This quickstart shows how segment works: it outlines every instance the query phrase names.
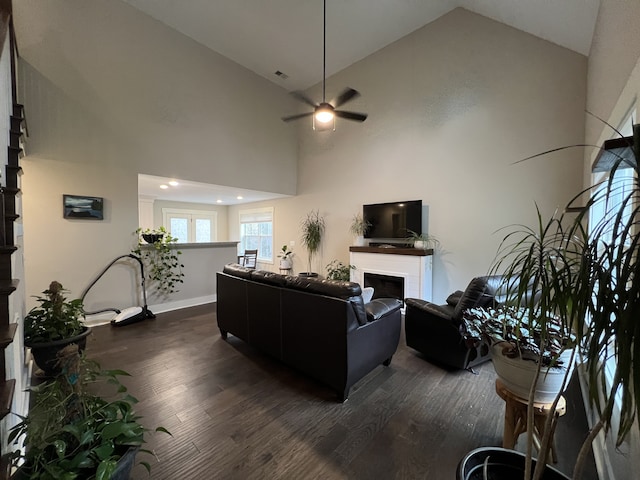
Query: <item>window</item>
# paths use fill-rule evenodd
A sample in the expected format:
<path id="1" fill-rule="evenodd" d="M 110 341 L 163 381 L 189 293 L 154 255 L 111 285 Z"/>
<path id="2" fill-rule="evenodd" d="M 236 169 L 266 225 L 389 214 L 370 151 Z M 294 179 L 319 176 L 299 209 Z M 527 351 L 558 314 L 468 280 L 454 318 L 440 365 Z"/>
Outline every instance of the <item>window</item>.
<path id="1" fill-rule="evenodd" d="M 241 255 L 247 249 L 258 249 L 258 261 L 262 262 L 273 263 L 274 259 L 273 254 L 273 208 L 259 208 L 261 209 L 243 210 L 239 212 L 239 221 L 240 241 L 238 245 L 238 254 Z"/>
<path id="2" fill-rule="evenodd" d="M 217 212 L 211 211 L 187 210 L 180 209 L 162 208 L 163 220 L 163 224 L 173 237 L 178 238 L 178 243 L 193 243 L 212 242 L 217 240 Z"/>
<path id="3" fill-rule="evenodd" d="M 606 175 L 594 180 L 594 183 L 602 182 L 594 194 L 601 199 L 610 185 L 611 189 L 607 202 L 603 199 L 595 203 L 589 213 L 589 224 L 590 234 L 596 228 L 602 228 L 604 243 L 611 245 L 614 242 L 627 242 L 629 238 L 612 238 L 616 219 L 615 215 L 620 209 L 624 201 L 633 189 L 633 185 L 635 172 L 633 168 L 623 168 L 616 171 L 612 180 Z M 612 344 L 608 350 L 604 371 L 609 385 L 611 385 L 616 367 L 616 359 Z M 634 108 L 633 107 L 618 129 L 623 136 L 629 136 L 633 134 L 632 129 Z M 627 223 L 633 207 L 631 203 L 624 205 L 623 214 L 626 218 L 622 222 Z M 616 392 L 616 402 L 621 403 L 620 392 Z M 616 132 L 615 137 L 619 136 Z"/>

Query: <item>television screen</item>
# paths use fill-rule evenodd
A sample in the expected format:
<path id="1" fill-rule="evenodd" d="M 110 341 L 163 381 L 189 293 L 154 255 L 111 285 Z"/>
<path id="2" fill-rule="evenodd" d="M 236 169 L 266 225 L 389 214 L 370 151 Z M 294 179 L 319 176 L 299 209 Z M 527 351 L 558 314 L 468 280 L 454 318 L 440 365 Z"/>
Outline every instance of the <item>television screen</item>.
<path id="1" fill-rule="evenodd" d="M 364 238 L 407 238 L 410 230 L 418 233 L 422 232 L 422 200 L 363 205 L 363 216 L 365 220 L 370 223 L 370 226 Z"/>

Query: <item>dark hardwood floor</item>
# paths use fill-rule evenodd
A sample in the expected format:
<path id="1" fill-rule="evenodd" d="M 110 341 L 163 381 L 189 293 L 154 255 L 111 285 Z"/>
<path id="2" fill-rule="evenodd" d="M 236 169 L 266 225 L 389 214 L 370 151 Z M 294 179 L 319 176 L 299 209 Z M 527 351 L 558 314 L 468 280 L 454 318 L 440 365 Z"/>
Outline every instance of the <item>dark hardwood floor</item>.
<path id="1" fill-rule="evenodd" d="M 251 348 L 237 338 L 222 339 L 216 326 L 215 303 L 158 315 L 157 319 L 117 328 L 106 325 L 95 328 L 88 340 L 87 353 L 107 368 L 122 368 L 133 375 L 123 381 L 140 401 L 137 409 L 147 427 L 165 426 L 174 436 L 158 433 L 150 434 L 148 447 L 156 452 L 157 460 L 151 458 L 153 479 L 436 479 L 454 479 L 456 464 L 464 454 L 475 447 L 501 445 L 504 405 L 494 390 L 495 375 L 490 362 L 478 368 L 478 376 L 465 371 L 448 371 L 432 364 L 407 347 L 403 338 L 389 368 L 380 366 L 355 386 L 344 404 L 337 402 L 334 392 Z M 571 473 L 574 457 L 585 432 L 579 399 L 568 398 L 568 414 L 562 417 L 557 433 L 560 470 Z M 148 478 L 145 468 L 138 464 L 131 478 L 138 479 Z M 586 479 L 597 479 L 592 465 Z"/>

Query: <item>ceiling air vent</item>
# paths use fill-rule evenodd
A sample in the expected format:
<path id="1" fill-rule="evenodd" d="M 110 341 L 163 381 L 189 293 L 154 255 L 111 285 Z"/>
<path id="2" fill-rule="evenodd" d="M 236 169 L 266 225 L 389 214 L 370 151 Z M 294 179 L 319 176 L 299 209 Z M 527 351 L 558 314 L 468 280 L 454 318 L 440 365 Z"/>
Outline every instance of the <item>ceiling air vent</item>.
<path id="1" fill-rule="evenodd" d="M 289 77 L 288 75 L 283 72 L 279 70 L 277 70 L 274 74 L 279 77 L 283 80 L 287 80 Z"/>

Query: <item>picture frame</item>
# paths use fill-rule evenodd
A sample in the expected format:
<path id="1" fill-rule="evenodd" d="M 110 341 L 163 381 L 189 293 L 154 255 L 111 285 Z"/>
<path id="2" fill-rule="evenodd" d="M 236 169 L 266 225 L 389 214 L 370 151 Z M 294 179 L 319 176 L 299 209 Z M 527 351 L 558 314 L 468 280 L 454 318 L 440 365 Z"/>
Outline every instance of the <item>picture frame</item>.
<path id="1" fill-rule="evenodd" d="M 84 196 L 78 195 L 63 194 L 63 217 L 66 219 L 99 220 L 103 220 L 104 216 L 104 201 L 103 197 Z"/>

